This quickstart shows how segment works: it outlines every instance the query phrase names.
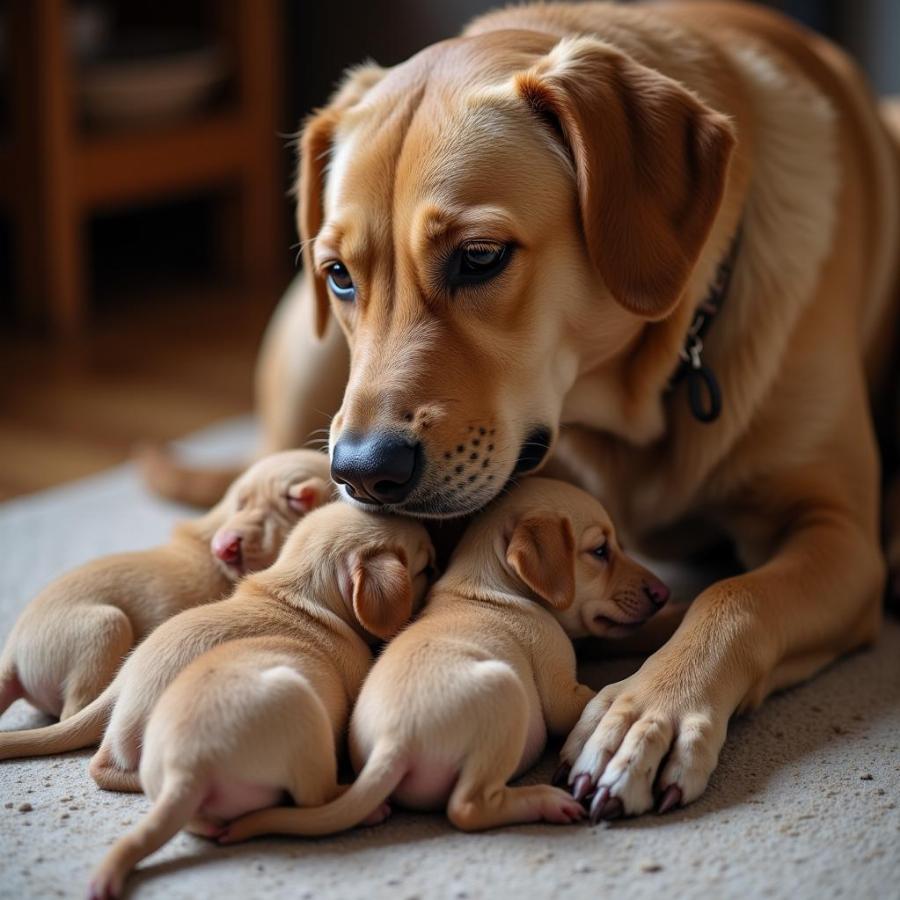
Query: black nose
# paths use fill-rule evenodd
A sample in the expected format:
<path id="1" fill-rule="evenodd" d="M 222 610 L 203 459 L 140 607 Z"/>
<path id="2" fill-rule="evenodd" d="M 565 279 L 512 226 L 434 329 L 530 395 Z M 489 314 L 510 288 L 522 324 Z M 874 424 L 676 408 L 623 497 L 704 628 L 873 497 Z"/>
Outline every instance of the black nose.
<path id="1" fill-rule="evenodd" d="M 334 445 L 331 464 L 331 476 L 336 483 L 346 485 L 351 495 L 362 502 L 378 504 L 399 503 L 406 499 L 414 489 L 421 473 L 422 465 L 422 455 L 419 443 L 409 438 L 390 433 L 375 433 L 361 435 L 350 433 L 343 435 Z"/>

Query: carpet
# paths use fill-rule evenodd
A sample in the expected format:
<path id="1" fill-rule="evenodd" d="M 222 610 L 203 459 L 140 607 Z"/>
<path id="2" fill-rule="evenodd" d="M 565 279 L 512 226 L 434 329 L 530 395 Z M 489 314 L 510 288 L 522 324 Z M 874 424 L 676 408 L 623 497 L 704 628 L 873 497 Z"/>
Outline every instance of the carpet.
<path id="1" fill-rule="evenodd" d="M 303 900 L 493 900 L 497 898 L 726 898 L 900 898 L 900 622 L 889 620 L 878 646 L 835 664 L 811 682 L 770 699 L 759 712 L 734 721 L 718 768 L 705 795 L 694 805 L 674 813 L 597 826 L 521 826 L 473 836 L 455 832 L 441 816 L 397 813 L 384 825 L 321 840 L 275 839 L 222 849 L 183 833 L 141 865 L 130 889 L 139 898 L 297 898 Z M 52 758 L 0 763 L 0 898 L 82 897 L 90 871 L 111 842 L 148 808 L 145 797 L 101 792 L 87 776 L 87 752 Z M 93 556 L 160 543 L 183 510 L 146 495 L 129 465 L 89 479 L 0 506 L 0 630 L 5 637 L 21 607 L 51 578 Z M 253 444 L 253 422 L 242 420 L 205 432 L 183 445 L 196 460 L 240 459 Z M 632 672 L 640 661 L 617 660 L 584 665 L 584 680 L 596 687 Z M 46 721 L 21 701 L 2 719 L 2 729 L 34 726 Z M 555 764 L 550 753 L 525 782 L 548 778 Z M 682 594 L 710 573 L 682 573 L 678 582 Z"/>

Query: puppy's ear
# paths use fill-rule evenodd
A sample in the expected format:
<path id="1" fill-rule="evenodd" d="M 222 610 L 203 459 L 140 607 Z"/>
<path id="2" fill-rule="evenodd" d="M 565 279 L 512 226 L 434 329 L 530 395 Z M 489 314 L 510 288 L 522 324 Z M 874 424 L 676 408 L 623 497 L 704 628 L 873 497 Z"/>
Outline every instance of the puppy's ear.
<path id="1" fill-rule="evenodd" d="M 677 82 L 637 62 L 610 45 L 586 37 L 563 40 L 533 68 L 515 77 L 516 89 L 542 121 L 564 142 L 574 162 L 583 230 L 592 261 L 615 299 L 628 310 L 650 320 L 665 318 L 677 304 L 708 235 L 722 199 L 735 136 L 728 119 L 705 105 L 699 98 Z"/>
<path id="2" fill-rule="evenodd" d="M 575 595 L 575 542 L 572 526 L 568 517 L 553 512 L 521 518 L 516 524 L 507 548 L 506 562 L 528 587 L 554 607 L 561 610 L 571 606 Z"/>
<path id="3" fill-rule="evenodd" d="M 328 106 L 312 115 L 305 123 L 300 140 L 300 161 L 297 185 L 298 202 L 297 219 L 301 242 L 304 268 L 315 292 L 314 319 L 313 325 L 318 338 L 323 338 L 329 319 L 329 298 L 324 280 L 315 273 L 312 255 L 312 241 L 321 229 L 324 212 L 325 173 L 330 157 L 335 130 L 343 112 L 358 102 L 372 86 L 380 80 L 386 70 L 374 64 L 366 64 L 349 71 Z"/>
<path id="4" fill-rule="evenodd" d="M 394 636 L 413 615 L 413 590 L 405 553 L 401 548 L 381 550 L 373 554 L 361 555 L 353 564 L 351 569 L 352 601 L 354 612 L 361 625 L 375 636 L 387 640 Z"/>
<path id="5" fill-rule="evenodd" d="M 332 493 L 332 487 L 322 479 L 316 476 L 291 484 L 287 490 L 287 496 L 288 504 L 296 511 L 304 515 L 330 501 Z"/>

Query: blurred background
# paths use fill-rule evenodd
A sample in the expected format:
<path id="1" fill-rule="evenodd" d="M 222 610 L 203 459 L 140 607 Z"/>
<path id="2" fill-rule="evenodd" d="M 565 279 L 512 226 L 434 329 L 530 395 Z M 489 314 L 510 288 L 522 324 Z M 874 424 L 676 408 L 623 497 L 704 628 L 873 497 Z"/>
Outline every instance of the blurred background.
<path id="1" fill-rule="evenodd" d="M 126 458 L 138 440 L 164 441 L 252 408 L 252 365 L 265 322 L 294 271 L 296 252 L 289 189 L 294 160 L 290 137 L 308 110 L 324 102 L 345 66 L 369 58 L 390 66 L 426 44 L 454 34 L 471 16 L 497 5 L 489 0 L 344 0 L 338 4 L 303 0 L 0 0 L 0 499 L 30 492 L 105 468 Z M 900 4 L 889 0 L 788 0 L 774 5 L 845 45 L 859 59 L 879 92 L 900 92 Z"/>

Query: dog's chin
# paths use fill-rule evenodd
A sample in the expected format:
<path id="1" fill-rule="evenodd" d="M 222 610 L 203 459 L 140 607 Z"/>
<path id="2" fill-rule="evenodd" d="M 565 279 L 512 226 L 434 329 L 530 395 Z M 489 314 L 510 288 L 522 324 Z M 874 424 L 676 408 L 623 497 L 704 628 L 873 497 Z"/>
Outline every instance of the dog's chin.
<path id="1" fill-rule="evenodd" d="M 359 508 L 371 512 L 435 520 L 448 520 L 464 517 L 480 510 L 494 499 L 495 494 L 485 495 L 482 491 L 468 497 L 459 497 L 452 500 L 442 497 L 439 493 L 415 495 L 406 502 L 395 504 L 377 504 L 360 501 L 349 492 L 344 484 L 338 489 L 343 500 Z"/>
<path id="2" fill-rule="evenodd" d="M 617 638 L 624 637 L 632 633 L 646 623 L 647 618 L 630 621 L 620 621 L 607 616 L 598 614 L 592 617 L 586 624 L 588 631 L 596 637 Z"/>

